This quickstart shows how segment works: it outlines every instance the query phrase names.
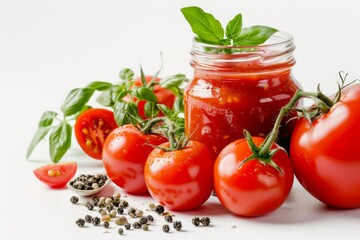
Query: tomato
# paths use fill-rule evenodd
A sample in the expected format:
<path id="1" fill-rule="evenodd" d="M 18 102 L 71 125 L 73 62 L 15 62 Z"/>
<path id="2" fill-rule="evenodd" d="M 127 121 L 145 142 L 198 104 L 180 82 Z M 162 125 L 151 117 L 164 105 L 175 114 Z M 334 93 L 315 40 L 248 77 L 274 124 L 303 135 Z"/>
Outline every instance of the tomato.
<path id="1" fill-rule="evenodd" d="M 234 213 L 241 216 L 250 217 L 260 216 L 272 212 L 281 206 L 286 199 L 292 187 L 294 176 L 290 159 L 284 150 L 280 149 L 272 158 L 273 162 L 280 168 L 281 172 L 268 164 L 263 164 L 257 159 L 250 160 L 240 166 L 241 162 L 252 154 L 247 142 L 244 138 L 232 142 L 221 151 L 215 162 L 214 171 L 214 181 L 215 191 L 220 201 L 225 208 Z M 265 139 L 258 137 L 253 137 L 254 145 L 259 146 Z M 279 147 L 275 142 L 270 149 Z"/>
<path id="2" fill-rule="evenodd" d="M 355 84 L 342 91 L 342 98 L 327 113 L 314 120 L 311 124 L 305 119 L 301 119 L 296 123 L 290 146 L 290 156 L 294 167 L 295 175 L 304 188 L 316 198 L 326 204 L 332 206 L 342 208 L 355 208 L 360 207 L 360 156 L 358 152 L 360 145 L 358 139 L 360 135 L 360 84 Z"/>
<path id="3" fill-rule="evenodd" d="M 145 181 L 149 191 L 153 198 L 170 210 L 175 211 L 184 211 L 193 209 L 202 205 L 210 196 L 213 189 L 213 168 L 214 162 L 211 151 L 203 144 L 195 141 L 190 141 L 186 147 L 180 150 L 166 151 L 156 148 L 150 154 L 146 162 L 144 171 Z M 169 142 L 160 145 L 160 147 L 169 148 Z"/>
<path id="4" fill-rule="evenodd" d="M 135 126 L 128 124 L 129 125 L 124 125 L 113 130 L 109 135 L 104 143 L 102 158 L 104 167 L 110 179 L 125 191 L 132 194 L 138 194 L 147 193 L 147 188 L 144 179 L 144 164 L 149 154 L 153 149 L 153 147 L 147 144 L 158 145 L 167 141 L 168 140 L 158 135 L 146 135 L 138 130 Z"/>
<path id="5" fill-rule="evenodd" d="M 95 108 L 90 108 L 79 115 L 74 126 L 76 138 L 80 146 L 86 154 L 96 159 L 101 159 L 102 155 L 103 144 L 105 140 L 112 130 L 118 126 L 115 121 L 113 112 L 109 110 L 105 109 Z"/>
<path id="6" fill-rule="evenodd" d="M 158 100 L 158 104 L 163 104 L 172 109 L 175 99 L 175 95 L 170 90 L 163 88 L 160 85 L 156 84 L 153 90 Z M 141 117 L 145 119 L 146 117 L 144 110 L 144 108 L 146 101 L 142 100 L 140 100 L 138 104 L 138 108 L 139 114 Z M 132 80 L 135 82 L 134 86 L 142 86 L 142 82 L 141 77 L 137 77 Z M 152 80 L 153 76 L 145 76 L 147 82 L 149 82 Z M 159 82 L 161 78 L 156 78 L 155 82 Z"/>
<path id="7" fill-rule="evenodd" d="M 65 186 L 74 176 L 77 170 L 77 163 L 75 162 L 65 162 L 67 163 L 63 163 L 49 164 L 39 167 L 34 170 L 33 171 L 36 177 L 41 181 L 52 188 L 61 188 Z"/>

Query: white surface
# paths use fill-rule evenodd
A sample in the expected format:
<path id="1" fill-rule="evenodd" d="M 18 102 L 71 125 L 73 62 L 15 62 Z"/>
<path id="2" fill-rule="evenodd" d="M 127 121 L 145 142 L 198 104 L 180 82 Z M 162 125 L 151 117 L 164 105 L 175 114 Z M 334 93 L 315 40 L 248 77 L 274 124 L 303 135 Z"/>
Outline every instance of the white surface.
<path id="1" fill-rule="evenodd" d="M 295 54 L 297 62 L 293 73 L 306 90 L 314 90 L 319 82 L 325 93 L 335 92 L 338 70 L 349 72 L 351 78 L 359 78 L 360 35 L 358 28 L 360 17 L 356 1 L 250 1 L 231 0 L 227 1 L 131 1 L 111 0 L 105 1 L 83 0 L 31 0 L 0 0 L 0 67 L 1 141 L 0 146 L 2 154 L 0 172 L 2 215 L 0 219 L 0 239 L 24 239 L 29 235 L 38 239 L 114 239 L 118 238 L 115 227 L 108 230 L 92 227 L 80 229 L 74 223 L 77 218 L 83 216 L 87 209 L 69 204 L 69 199 L 72 194 L 69 190 L 51 190 L 39 182 L 31 172 L 35 167 L 49 162 L 46 142 L 42 143 L 28 162 L 25 158 L 26 149 L 33 135 L 42 112 L 49 110 L 58 111 L 66 95 L 72 88 L 81 87 L 94 80 L 117 81 L 117 73 L 126 66 L 138 71 L 140 63 L 148 74 L 154 74 L 160 65 L 160 52 L 163 52 L 165 64 L 161 76 L 183 72 L 191 77 L 192 71 L 189 65 L 192 32 L 179 11 L 182 6 L 197 5 L 214 14 L 224 24 L 239 12 L 243 13 L 244 25 L 266 24 L 293 34 L 297 48 Z M 359 239 L 360 210 L 336 210 L 327 208 L 315 200 L 296 183 L 288 200 L 278 211 L 264 217 L 247 219 L 237 217 L 228 213 L 214 197 L 196 212 L 176 214 L 183 222 L 184 232 L 165 235 L 160 231 L 160 219 L 150 232 L 132 231 L 127 233 L 126 239 L 138 239 L 142 236 L 149 238 L 190 239 L 201 238 L 218 239 L 225 236 L 229 239 L 259 239 L 263 237 L 281 239 L 313 239 L 317 238 L 336 239 Z M 79 162 L 78 173 L 96 172 L 102 170 L 101 164 L 85 157 L 74 140 L 73 147 L 62 161 L 75 160 Z M 211 216 L 213 226 L 208 228 L 194 228 L 189 221 L 194 215 Z M 151 201 L 150 197 L 129 197 L 137 205 Z M 113 185 L 108 191 L 122 191 Z"/>

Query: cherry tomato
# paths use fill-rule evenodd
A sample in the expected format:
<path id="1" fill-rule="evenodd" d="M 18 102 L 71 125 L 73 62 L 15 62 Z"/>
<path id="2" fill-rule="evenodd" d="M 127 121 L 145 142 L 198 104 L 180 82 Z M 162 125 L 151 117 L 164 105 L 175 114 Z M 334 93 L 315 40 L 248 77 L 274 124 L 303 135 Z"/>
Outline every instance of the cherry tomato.
<path id="1" fill-rule="evenodd" d="M 186 147 L 180 150 L 166 151 L 156 148 L 150 154 L 146 162 L 144 172 L 146 184 L 152 197 L 170 210 L 177 211 L 184 211 L 193 209 L 202 205 L 210 196 L 213 189 L 213 168 L 214 162 L 211 151 L 200 142 L 190 141 Z M 170 146 L 168 142 L 159 146 L 167 148 Z"/>
<path id="2" fill-rule="evenodd" d="M 86 154 L 96 159 L 101 159 L 102 155 L 103 144 L 105 140 L 112 130 L 117 127 L 113 112 L 109 110 L 105 109 L 95 108 L 90 108 L 79 115 L 74 126 L 76 138 L 80 146 Z"/>
<path id="3" fill-rule="evenodd" d="M 358 138 L 360 135 L 360 84 L 355 84 L 343 90 L 341 99 L 325 114 L 314 120 L 311 124 L 305 119 L 300 119 L 296 124 L 292 137 L 290 147 L 290 156 L 294 167 L 295 175 L 304 188 L 317 199 L 328 205 L 341 208 L 355 208 L 360 207 L 360 155 L 358 152 L 360 146 Z"/>
<path id="4" fill-rule="evenodd" d="M 280 149 L 272 158 L 280 169 L 280 172 L 276 169 L 268 164 L 261 163 L 258 159 L 254 159 L 247 162 L 240 166 L 241 162 L 252 154 L 247 142 L 244 138 L 232 142 L 221 151 L 215 162 L 214 171 L 214 181 L 215 191 L 222 205 L 230 211 L 238 215 L 248 217 L 252 217 L 264 215 L 273 211 L 280 207 L 286 199 L 292 187 L 294 176 L 291 162 L 284 150 Z M 254 145 L 259 146 L 265 139 L 258 137 L 253 137 Z M 279 147 L 275 142 L 270 149 Z"/>
<path id="5" fill-rule="evenodd" d="M 67 183 L 69 181 L 73 178 L 77 170 L 77 163 L 75 162 L 67 162 L 65 163 L 49 164 L 39 167 L 34 170 L 33 171 L 36 177 L 41 181 L 52 188 L 60 188 L 64 187 Z"/>
<path id="6" fill-rule="evenodd" d="M 153 90 L 158 100 L 158 104 L 163 104 L 172 109 L 175 100 L 175 96 L 170 90 L 163 88 L 160 85 L 156 84 Z M 146 117 L 144 110 L 144 108 L 146 101 L 142 100 L 140 100 L 138 104 L 138 108 L 139 114 L 141 117 L 145 119 Z M 132 80 L 135 82 L 134 86 L 142 86 L 142 82 L 141 77 L 137 77 Z M 145 76 L 146 80 L 146 82 L 150 82 L 152 80 L 153 76 Z M 156 78 L 155 82 L 159 82 L 161 78 Z"/>
<path id="7" fill-rule="evenodd" d="M 107 138 L 104 144 L 102 157 L 105 170 L 106 170 L 107 174 L 111 180 L 125 191 L 132 194 L 138 194 L 147 193 L 147 188 L 144 179 L 144 164 L 149 154 L 154 148 L 148 144 L 158 145 L 167 141 L 167 139 L 157 135 L 145 135 L 132 125 L 128 124 L 117 128 L 112 131 Z"/>

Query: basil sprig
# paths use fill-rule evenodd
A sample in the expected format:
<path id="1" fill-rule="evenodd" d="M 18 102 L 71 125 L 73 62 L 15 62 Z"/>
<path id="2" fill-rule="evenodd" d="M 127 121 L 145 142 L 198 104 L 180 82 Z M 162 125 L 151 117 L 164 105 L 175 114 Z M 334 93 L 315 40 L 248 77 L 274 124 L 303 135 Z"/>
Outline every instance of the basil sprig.
<path id="1" fill-rule="evenodd" d="M 142 86 L 135 86 L 134 73 L 131 69 L 125 68 L 119 72 L 120 82 L 113 84 L 108 82 L 98 81 L 93 82 L 82 88 L 76 88 L 71 90 L 65 99 L 60 109 L 63 117 L 59 118 L 59 113 L 52 111 L 47 111 L 42 114 L 38 124 L 38 128 L 31 141 L 27 151 L 26 157 L 29 158 L 37 145 L 41 141 L 49 134 L 49 153 L 51 160 L 55 163 L 59 162 L 71 146 L 72 134 L 72 127 L 71 123 L 84 111 L 92 107 L 87 104 L 93 96 L 95 92 L 100 92 L 95 101 L 102 106 L 112 108 L 114 112 L 114 116 L 116 121 L 119 126 L 130 123 L 135 125 L 144 122 L 144 119 L 139 115 L 137 105 L 140 100 L 145 100 L 144 111 L 146 116 L 150 118 L 156 117 L 163 108 L 158 104 L 158 100 L 153 90 L 157 84 L 164 88 L 171 90 L 176 95 L 176 100 L 173 107 L 174 111 L 183 112 L 183 83 L 188 80 L 184 75 L 180 74 L 164 77 L 159 83 L 155 81 L 159 71 L 154 75 L 154 78 L 148 84 L 141 68 L 141 78 Z"/>
<path id="2" fill-rule="evenodd" d="M 258 25 L 245 28 L 243 28 L 242 16 L 241 13 L 237 14 L 226 26 L 225 31 L 219 21 L 211 14 L 204 11 L 200 8 L 195 6 L 181 8 L 181 11 L 191 27 L 194 34 L 196 34 L 196 40 L 200 42 L 209 44 L 227 46 L 257 46 L 267 41 L 274 33 L 278 31 L 277 29 L 271 27 Z"/>

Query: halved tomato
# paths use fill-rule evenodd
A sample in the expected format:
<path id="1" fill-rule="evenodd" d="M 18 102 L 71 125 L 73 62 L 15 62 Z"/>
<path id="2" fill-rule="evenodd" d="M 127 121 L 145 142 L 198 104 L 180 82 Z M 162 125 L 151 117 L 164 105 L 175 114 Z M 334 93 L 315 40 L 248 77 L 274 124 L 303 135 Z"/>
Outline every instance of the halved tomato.
<path id="1" fill-rule="evenodd" d="M 96 159 L 102 159 L 102 152 L 103 144 L 105 140 L 112 130 L 118 127 L 114 118 L 114 115 L 112 111 L 106 109 L 96 108 L 90 108 L 79 115 L 77 119 L 74 127 L 75 133 L 76 138 L 80 146 L 86 154 Z"/>
<path id="2" fill-rule="evenodd" d="M 75 162 L 65 162 L 67 163 L 63 163 L 49 164 L 39 167 L 34 170 L 33 171 L 36 177 L 41 181 L 52 188 L 60 188 L 64 187 L 67 183 L 69 181 L 73 178 L 77 170 L 77 163 Z"/>

